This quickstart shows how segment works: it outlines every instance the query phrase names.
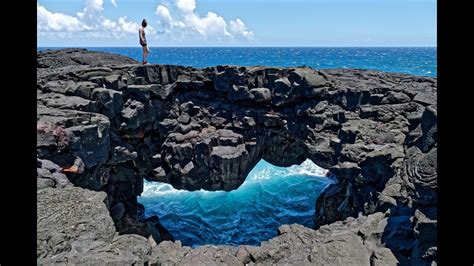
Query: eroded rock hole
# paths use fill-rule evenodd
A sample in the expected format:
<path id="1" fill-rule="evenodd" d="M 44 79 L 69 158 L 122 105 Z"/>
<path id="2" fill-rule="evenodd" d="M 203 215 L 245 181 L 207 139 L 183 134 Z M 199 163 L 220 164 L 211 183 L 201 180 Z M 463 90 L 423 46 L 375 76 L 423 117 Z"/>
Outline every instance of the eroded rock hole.
<path id="1" fill-rule="evenodd" d="M 138 199 L 145 207 L 145 216 L 158 215 L 161 223 L 174 237 L 185 245 L 196 247 L 207 244 L 245 245 L 256 245 L 277 235 L 277 229 L 280 225 L 297 223 L 311 228 L 314 224 L 315 206 L 316 200 L 324 189 L 335 181 L 325 176 L 328 171 L 318 166 L 308 159 L 299 165 L 294 165 L 287 167 L 279 167 L 271 164 L 261 159 L 248 175 L 244 183 L 234 190 L 230 191 L 208 191 L 204 190 L 192 191 L 174 189 L 170 184 L 158 182 L 145 182 L 143 194 Z"/>

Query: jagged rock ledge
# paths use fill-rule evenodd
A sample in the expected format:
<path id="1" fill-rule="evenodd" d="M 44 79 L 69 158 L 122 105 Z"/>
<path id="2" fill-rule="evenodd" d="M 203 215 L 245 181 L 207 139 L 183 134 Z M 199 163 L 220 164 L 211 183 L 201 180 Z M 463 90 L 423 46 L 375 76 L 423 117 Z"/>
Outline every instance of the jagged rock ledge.
<path id="1" fill-rule="evenodd" d="M 315 70 L 307 67 L 282 68 L 219 66 L 202 69 L 167 65 L 138 65 L 136 61 L 122 56 L 79 49 L 38 52 L 37 94 L 38 218 L 38 262 L 48 264 L 54 262 L 115 263 L 156 262 L 190 264 L 192 260 L 205 263 L 345 264 L 350 261 L 359 264 L 391 264 L 396 260 L 402 263 L 429 264 L 436 259 L 437 118 L 436 103 L 437 82 L 434 78 L 352 69 Z M 135 197 L 143 191 L 143 178 L 170 183 L 175 187 L 187 189 L 230 190 L 238 187 L 252 168 L 262 158 L 278 166 L 288 166 L 309 159 L 331 171 L 339 182 L 327 189 L 315 204 L 319 215 L 315 218 L 317 231 L 295 225 L 281 227 L 279 236 L 257 247 L 204 247 L 192 249 L 164 240 L 174 240 L 160 224 L 157 217 L 144 218 Z"/>

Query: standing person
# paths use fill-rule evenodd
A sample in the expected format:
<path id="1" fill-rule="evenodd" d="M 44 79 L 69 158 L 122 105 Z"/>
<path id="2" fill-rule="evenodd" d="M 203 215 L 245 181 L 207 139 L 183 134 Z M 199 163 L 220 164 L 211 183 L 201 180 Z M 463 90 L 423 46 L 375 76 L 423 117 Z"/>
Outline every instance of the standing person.
<path id="1" fill-rule="evenodd" d="M 143 64 L 147 64 L 147 58 L 149 51 L 145 35 L 145 29 L 147 26 L 147 21 L 144 19 L 143 18 L 141 25 L 142 25 L 139 30 L 139 40 L 140 44 L 142 47 L 143 51 L 142 58 L 142 62 Z"/>

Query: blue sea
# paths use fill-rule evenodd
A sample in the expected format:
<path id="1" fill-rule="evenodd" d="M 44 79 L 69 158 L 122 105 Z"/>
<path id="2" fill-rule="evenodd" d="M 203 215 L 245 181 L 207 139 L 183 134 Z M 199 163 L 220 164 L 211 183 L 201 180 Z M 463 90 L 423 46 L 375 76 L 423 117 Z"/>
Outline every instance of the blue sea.
<path id="1" fill-rule="evenodd" d="M 257 65 L 274 66 L 309 66 L 316 69 L 335 68 L 352 68 L 380 70 L 390 72 L 395 72 L 434 77 L 437 75 L 437 47 L 416 47 L 412 48 L 404 47 L 357 48 L 329 47 L 266 47 L 184 47 L 180 48 L 166 47 L 152 47 L 148 60 L 151 64 L 172 64 L 199 67 L 203 67 L 219 65 L 232 65 L 253 66 Z M 138 47 L 90 47 L 86 49 L 97 51 L 103 51 L 120 54 L 133 58 L 141 62 L 142 49 Z M 44 50 L 45 46 L 37 49 Z"/>
<path id="2" fill-rule="evenodd" d="M 181 241 L 185 245 L 196 247 L 204 244 L 251 245 L 258 245 L 263 241 L 276 236 L 278 227 L 284 224 L 298 223 L 311 228 L 314 224 L 315 204 L 317 198 L 326 187 L 335 182 L 325 176 L 327 170 L 320 168 L 308 159 L 301 164 L 288 167 L 279 167 L 271 164 L 262 159 L 251 171 L 242 185 L 237 189 L 229 192 L 223 191 L 190 191 L 174 189 L 171 185 L 163 183 L 145 181 L 144 190 L 138 201 L 145 206 L 145 216 L 157 215 L 162 223 L 176 239 Z"/>
<path id="3" fill-rule="evenodd" d="M 283 224 L 298 223 L 312 228 L 316 200 L 322 192 L 332 181 L 325 177 L 326 171 L 308 160 L 301 164 L 288 167 L 277 167 L 261 159 L 250 173 L 243 184 L 237 189 L 229 192 L 219 191 L 198 191 L 192 192 L 175 189 L 168 184 L 145 181 L 144 191 L 138 200 L 145 206 L 146 216 L 157 215 L 163 224 L 177 240 L 181 240 L 183 244 L 194 247 L 206 244 L 219 244 L 236 245 L 243 244 L 256 245 L 277 235 L 277 228 Z M 197 68 L 219 65 L 235 65 L 250 66 L 259 65 L 283 67 L 288 66 L 309 66 L 317 69 L 334 68 L 348 68 L 369 69 L 436 77 L 437 73 L 437 48 L 152 48 L 148 60 L 151 64 L 170 64 L 192 66 Z M 87 49 L 121 54 L 141 61 L 141 48 L 92 48 Z M 42 51 L 47 48 L 37 48 Z"/>

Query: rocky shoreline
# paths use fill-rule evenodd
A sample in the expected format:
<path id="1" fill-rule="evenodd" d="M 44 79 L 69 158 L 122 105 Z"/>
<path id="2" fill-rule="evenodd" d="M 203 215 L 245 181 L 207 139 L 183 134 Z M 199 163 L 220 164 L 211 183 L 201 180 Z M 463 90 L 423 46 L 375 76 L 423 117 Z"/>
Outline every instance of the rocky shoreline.
<path id="1" fill-rule="evenodd" d="M 38 263 L 90 263 L 127 264 L 138 263 L 191 264 L 268 264 L 391 265 L 395 264 L 430 265 L 436 262 L 437 192 L 437 78 L 352 69 L 315 70 L 307 67 L 285 68 L 219 66 L 202 69 L 168 65 L 141 65 L 127 57 L 78 49 L 63 50 L 39 52 L 37 56 L 37 105 Z M 261 158 L 275 165 L 284 166 L 301 163 L 307 158 L 327 169 L 338 182 L 324 191 L 315 204 L 319 215 L 315 219 L 316 228 L 312 229 L 297 225 L 285 225 L 279 228 L 279 235 L 257 247 L 204 246 L 196 249 L 180 246 L 159 222 L 158 217 L 143 217 L 143 207 L 136 201 L 143 189 L 143 179 L 166 182 L 180 189 L 232 190 L 238 187 Z"/>

